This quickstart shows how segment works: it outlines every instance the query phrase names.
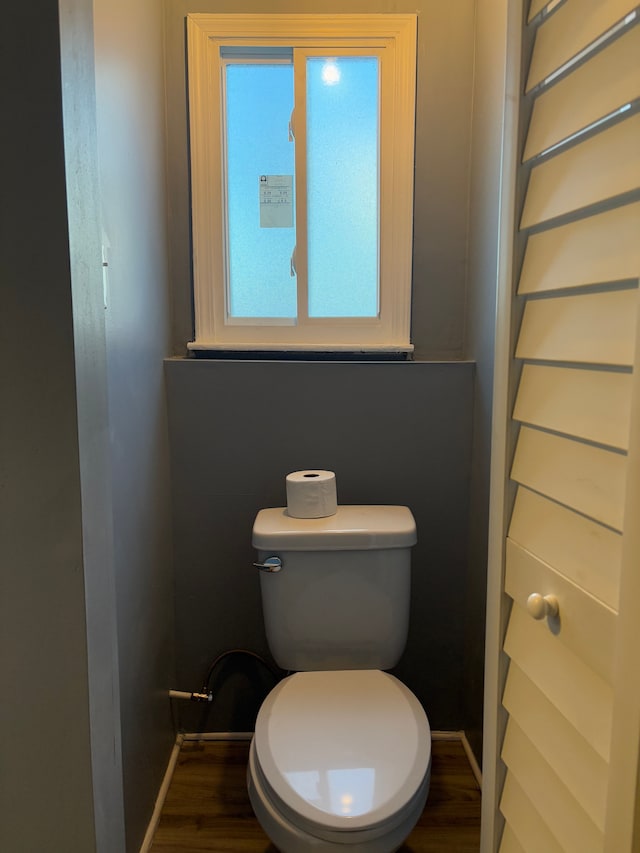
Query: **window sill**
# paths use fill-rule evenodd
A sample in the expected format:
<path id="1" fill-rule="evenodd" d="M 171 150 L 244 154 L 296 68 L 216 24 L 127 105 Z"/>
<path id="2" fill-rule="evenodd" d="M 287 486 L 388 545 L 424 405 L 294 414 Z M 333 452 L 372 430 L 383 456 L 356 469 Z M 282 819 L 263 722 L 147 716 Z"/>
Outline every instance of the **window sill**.
<path id="1" fill-rule="evenodd" d="M 203 359 L 243 359 L 300 360 L 304 359 L 317 360 L 393 360 L 404 361 L 411 360 L 413 352 L 413 345 L 399 346 L 372 346 L 334 345 L 320 348 L 316 345 L 293 344 L 284 346 L 264 344 L 256 345 L 236 345 L 232 347 L 222 344 L 208 344 L 189 342 L 187 346 L 192 357 Z"/>
<path id="2" fill-rule="evenodd" d="M 412 353 L 414 348 L 412 344 L 404 345 L 389 345 L 385 346 L 377 345 L 365 346 L 341 344 L 321 346 L 310 344 L 272 344 L 266 343 L 262 344 L 233 344 L 235 345 L 209 343 L 189 342 L 186 347 L 191 351 L 236 351 L 299 352 L 351 352 L 374 353 Z"/>

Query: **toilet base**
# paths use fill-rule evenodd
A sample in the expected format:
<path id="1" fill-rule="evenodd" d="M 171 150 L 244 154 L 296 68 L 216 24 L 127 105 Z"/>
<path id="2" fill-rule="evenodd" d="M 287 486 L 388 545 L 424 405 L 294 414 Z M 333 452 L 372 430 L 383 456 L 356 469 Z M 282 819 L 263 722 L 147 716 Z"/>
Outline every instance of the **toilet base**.
<path id="1" fill-rule="evenodd" d="M 333 853 L 340 850 L 350 853 L 395 853 L 410 833 L 422 813 L 427 797 L 429 787 L 431 763 L 430 762 L 422 784 L 412 799 L 401 822 L 392 824 L 389 832 L 380 834 L 369 830 L 339 833 L 343 838 L 332 840 L 317 837 L 292 824 L 277 808 L 269 796 L 260 778 L 260 772 L 256 763 L 255 746 L 252 740 L 247 771 L 247 783 L 249 796 L 253 809 L 258 821 L 269 838 L 281 853 Z"/>

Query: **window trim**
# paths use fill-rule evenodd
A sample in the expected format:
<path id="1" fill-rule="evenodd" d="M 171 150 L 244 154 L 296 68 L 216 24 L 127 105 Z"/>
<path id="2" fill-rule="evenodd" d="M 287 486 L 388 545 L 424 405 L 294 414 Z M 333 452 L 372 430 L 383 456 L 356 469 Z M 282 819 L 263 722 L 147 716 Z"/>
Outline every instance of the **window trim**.
<path id="1" fill-rule="evenodd" d="M 410 320 L 413 229 L 413 182 L 417 15 L 215 14 L 200 13 L 187 15 L 190 138 L 195 340 L 188 343 L 189 350 L 297 350 L 411 352 Z M 221 163 L 221 86 L 219 76 L 219 52 L 221 46 L 263 46 L 267 42 L 295 47 L 326 48 L 328 43 L 346 48 L 384 48 L 385 62 L 392 63 L 392 75 L 381 75 L 381 99 L 386 111 L 381 126 L 381 148 L 385 157 L 380 176 L 380 318 L 341 318 L 337 321 L 307 321 L 304 325 L 226 324 L 224 298 L 224 186 Z"/>

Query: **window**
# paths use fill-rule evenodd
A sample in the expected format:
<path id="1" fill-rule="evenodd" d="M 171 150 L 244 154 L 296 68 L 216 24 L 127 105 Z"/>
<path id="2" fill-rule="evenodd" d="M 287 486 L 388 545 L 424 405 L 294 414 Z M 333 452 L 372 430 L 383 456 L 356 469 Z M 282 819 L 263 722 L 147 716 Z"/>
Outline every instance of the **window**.
<path id="1" fill-rule="evenodd" d="M 190 349 L 410 351 L 409 332 L 411 282 L 416 18 L 412 15 L 232 15 L 196 14 L 188 16 L 188 48 L 195 336 Z"/>

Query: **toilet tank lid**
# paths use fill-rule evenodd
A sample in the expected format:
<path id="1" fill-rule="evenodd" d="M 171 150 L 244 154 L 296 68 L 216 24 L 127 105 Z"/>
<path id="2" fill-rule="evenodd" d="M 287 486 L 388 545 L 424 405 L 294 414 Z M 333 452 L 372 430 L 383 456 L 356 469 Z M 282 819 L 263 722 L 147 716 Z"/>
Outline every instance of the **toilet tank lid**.
<path id="1" fill-rule="evenodd" d="M 313 550 L 364 550 L 402 548 L 410 547 L 417 542 L 416 525 L 412 513 L 406 506 L 349 505 L 339 506 L 335 515 L 322 518 L 306 519 L 294 518 L 289 515 L 286 507 L 264 509 L 259 512 L 254 522 L 252 543 L 255 548 L 262 550 L 300 551 Z"/>

